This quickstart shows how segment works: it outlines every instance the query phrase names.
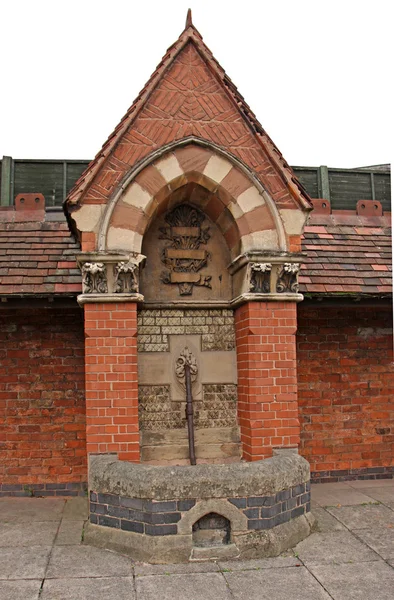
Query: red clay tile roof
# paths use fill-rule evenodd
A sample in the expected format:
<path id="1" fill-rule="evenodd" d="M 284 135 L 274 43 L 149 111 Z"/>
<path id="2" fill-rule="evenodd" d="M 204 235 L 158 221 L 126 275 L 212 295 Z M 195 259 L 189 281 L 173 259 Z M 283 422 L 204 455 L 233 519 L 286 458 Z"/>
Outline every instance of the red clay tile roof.
<path id="1" fill-rule="evenodd" d="M 312 214 L 304 231 L 302 249 L 307 256 L 299 277 L 300 291 L 309 294 L 333 295 L 344 294 L 378 296 L 392 293 L 392 266 L 390 216 L 376 217 L 361 217 L 346 211 L 339 211 L 330 215 Z"/>
<path id="2" fill-rule="evenodd" d="M 307 256 L 300 275 L 300 291 L 305 294 L 316 295 L 350 295 L 382 296 L 392 294 L 392 280 L 390 216 L 376 217 L 363 217 L 339 211 L 329 215 L 312 214 L 303 236 L 302 249 Z M 13 211 L 0 211 L 0 295 L 25 296 L 30 295 L 41 296 L 62 295 L 75 296 L 81 292 L 81 274 L 75 263 L 75 256 L 79 249 L 70 234 L 63 216 L 57 215 L 62 221 L 11 222 L 9 216 Z"/>
<path id="3" fill-rule="evenodd" d="M 79 248 L 71 237 L 66 221 L 62 221 L 2 222 L 5 218 L 5 213 L 0 211 L 0 295 L 27 296 L 38 296 L 63 295 L 74 296 L 81 292 L 81 275 L 75 261 L 75 255 Z"/>

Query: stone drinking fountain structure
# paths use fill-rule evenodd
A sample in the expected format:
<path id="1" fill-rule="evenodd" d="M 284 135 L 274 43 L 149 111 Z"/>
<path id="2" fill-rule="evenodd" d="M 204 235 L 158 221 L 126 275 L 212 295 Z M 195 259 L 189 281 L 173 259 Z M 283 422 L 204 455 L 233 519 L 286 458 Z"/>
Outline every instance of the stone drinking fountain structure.
<path id="1" fill-rule="evenodd" d="M 186 27 L 111 137 L 71 191 L 64 206 L 71 228 L 82 245 L 78 259 L 84 287 L 79 302 L 85 312 L 87 447 L 89 455 L 90 516 L 84 542 L 132 554 L 135 559 L 159 563 L 216 558 L 275 556 L 307 536 L 311 530 L 309 465 L 298 453 L 299 433 L 296 369 L 296 303 L 304 298 L 298 293 L 297 278 L 302 261 L 300 237 L 311 207 L 308 197 L 227 76 L 212 56 L 188 16 Z"/>

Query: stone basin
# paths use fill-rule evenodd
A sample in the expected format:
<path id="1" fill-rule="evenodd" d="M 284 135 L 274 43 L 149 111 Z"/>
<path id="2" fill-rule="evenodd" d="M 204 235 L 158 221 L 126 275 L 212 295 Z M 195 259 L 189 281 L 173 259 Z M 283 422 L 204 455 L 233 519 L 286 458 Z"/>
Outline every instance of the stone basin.
<path id="1" fill-rule="evenodd" d="M 133 559 L 153 563 L 171 563 L 218 558 L 251 558 L 276 556 L 309 535 L 313 522 L 310 512 L 310 472 L 308 462 L 296 453 L 279 450 L 277 455 L 261 461 L 226 464 L 200 464 L 193 466 L 154 466 L 137 464 L 118 460 L 116 456 L 98 455 L 91 457 L 89 468 L 90 516 L 84 538 L 84 543 L 129 554 Z M 224 544 L 215 527 L 215 519 L 222 524 L 228 522 L 228 535 Z M 195 533 L 199 523 L 203 523 L 198 539 L 197 545 Z"/>

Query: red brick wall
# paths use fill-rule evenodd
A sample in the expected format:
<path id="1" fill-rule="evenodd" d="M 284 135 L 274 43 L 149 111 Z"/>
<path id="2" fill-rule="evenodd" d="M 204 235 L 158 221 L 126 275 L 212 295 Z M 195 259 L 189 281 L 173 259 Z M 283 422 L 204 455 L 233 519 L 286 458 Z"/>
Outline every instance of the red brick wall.
<path id="1" fill-rule="evenodd" d="M 311 463 L 311 472 L 375 469 L 394 465 L 394 377 L 392 323 L 392 310 L 390 306 L 364 306 L 354 303 L 350 306 L 319 306 L 303 302 L 298 308 L 297 358 L 298 362 L 298 392 L 301 427 L 301 454 Z"/>
<path id="2" fill-rule="evenodd" d="M 137 369 L 137 304 L 130 302 L 123 303 L 89 303 L 85 305 L 86 399 L 87 431 L 87 453 L 118 453 L 119 459 L 139 462 L 138 392 Z"/>
<path id="3" fill-rule="evenodd" d="M 238 412 L 243 450 L 243 457 L 247 460 L 257 460 L 272 456 L 272 448 L 296 447 L 299 442 L 299 425 L 297 405 L 296 350 L 296 304 L 280 302 L 249 302 L 236 309 L 235 315 L 238 373 Z"/>
<path id="4" fill-rule="evenodd" d="M 82 312 L 79 308 L 28 309 L 0 310 L 0 484 L 65 483 L 87 481 L 86 465 L 84 381 L 84 349 Z"/>

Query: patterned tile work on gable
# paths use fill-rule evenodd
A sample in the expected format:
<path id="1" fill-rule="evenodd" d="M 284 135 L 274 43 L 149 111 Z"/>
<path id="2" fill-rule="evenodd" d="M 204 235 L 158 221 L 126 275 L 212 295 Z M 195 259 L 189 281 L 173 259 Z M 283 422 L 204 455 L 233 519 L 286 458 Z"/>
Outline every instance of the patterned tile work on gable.
<path id="1" fill-rule="evenodd" d="M 0 295 L 47 295 L 58 294 L 74 296 L 81 292 L 81 275 L 75 261 L 75 255 L 78 250 L 77 244 L 72 240 L 66 221 L 56 222 L 37 222 L 8 223 L 0 222 Z"/>
<path id="2" fill-rule="evenodd" d="M 210 52 L 196 29 L 192 26 L 187 28 L 170 48 L 135 101 L 95 158 L 81 176 L 68 196 L 68 205 L 76 204 L 82 197 L 88 202 L 105 202 L 130 169 L 154 150 L 172 142 L 191 136 L 213 142 L 229 151 L 239 158 L 260 177 L 279 206 L 291 208 L 298 202 L 305 207 L 309 207 L 309 199 L 293 172 L 260 124 L 232 82 Z"/>
<path id="3" fill-rule="evenodd" d="M 302 250 L 307 256 L 299 277 L 301 293 L 317 294 L 356 294 L 379 295 L 392 293 L 392 273 L 390 216 L 378 217 L 360 217 L 354 214 L 345 214 L 345 210 L 331 215 L 312 215 L 309 225 L 305 227 L 302 243 Z"/>

